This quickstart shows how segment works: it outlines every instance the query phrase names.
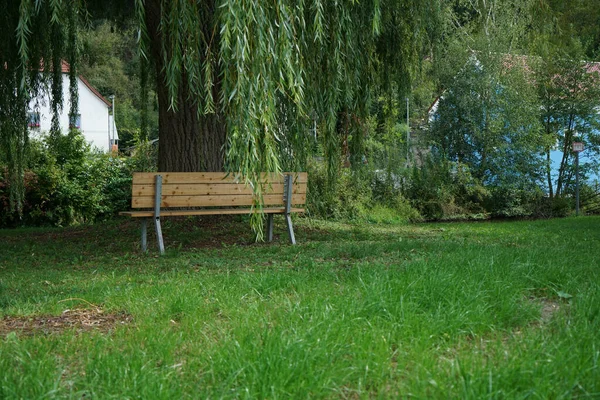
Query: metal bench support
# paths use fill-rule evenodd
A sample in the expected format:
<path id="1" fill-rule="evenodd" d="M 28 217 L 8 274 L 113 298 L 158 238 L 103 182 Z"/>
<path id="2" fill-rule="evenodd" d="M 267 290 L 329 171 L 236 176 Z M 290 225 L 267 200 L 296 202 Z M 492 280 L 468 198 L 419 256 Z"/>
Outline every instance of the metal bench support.
<path id="1" fill-rule="evenodd" d="M 162 194 L 162 175 L 155 175 L 155 191 L 154 214 L 154 221 L 159 250 L 161 255 L 165 252 L 160 219 L 160 214 Z"/>
<path id="2" fill-rule="evenodd" d="M 293 186 L 293 175 L 285 175 L 284 180 L 284 196 L 285 212 L 285 216 L 288 232 L 289 239 L 292 245 L 296 245 L 296 242 L 291 219 L 292 192 Z"/>
<path id="3" fill-rule="evenodd" d="M 273 238 L 273 214 L 268 214 L 267 221 L 267 238 L 268 242 L 272 242 Z"/>
<path id="4" fill-rule="evenodd" d="M 147 252 L 147 221 L 149 221 L 145 218 L 142 219 L 141 236 L 141 247 L 143 252 Z"/>

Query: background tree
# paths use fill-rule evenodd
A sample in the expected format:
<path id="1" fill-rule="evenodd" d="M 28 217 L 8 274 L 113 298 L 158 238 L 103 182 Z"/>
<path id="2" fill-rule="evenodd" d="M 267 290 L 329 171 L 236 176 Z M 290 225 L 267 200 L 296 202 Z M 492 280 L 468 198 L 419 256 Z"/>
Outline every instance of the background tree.
<path id="1" fill-rule="evenodd" d="M 119 22 L 102 19 L 94 19 L 79 29 L 80 55 L 80 65 L 79 72 L 96 88 L 106 97 L 112 95 L 116 97 L 115 108 L 116 122 L 118 129 L 121 149 L 133 146 L 137 140 L 157 139 L 158 135 L 158 114 L 156 110 L 156 93 L 146 84 L 142 91 L 141 65 L 137 45 L 137 31 L 134 18 Z"/>
<path id="2" fill-rule="evenodd" d="M 574 183 L 574 159 L 571 149 L 572 142 L 578 140 L 586 143 L 586 155 L 592 156 L 579 168 L 583 175 L 592 175 L 598 171 L 598 143 L 600 132 L 600 124 L 597 108 L 600 104 L 600 67 L 591 61 L 598 57 L 598 47 L 600 43 L 600 31 L 598 25 L 600 14 L 600 2 L 573 0 L 566 2 L 548 0 L 541 3 L 540 12 L 532 30 L 530 52 L 533 56 L 531 64 L 535 69 L 538 94 L 542 108 L 541 121 L 547 140 L 545 173 L 549 196 L 553 198 L 563 195 L 570 185 Z M 561 153 L 557 173 L 553 177 L 553 159 L 559 151 Z M 580 135 L 576 140 L 575 134 Z"/>
<path id="3" fill-rule="evenodd" d="M 586 175 L 598 170 L 598 162 L 593 159 L 600 154 L 600 117 L 598 113 L 600 90 L 600 68 L 594 63 L 583 62 L 578 58 L 565 58 L 566 54 L 554 54 L 550 57 L 541 58 L 538 63 L 536 79 L 542 106 L 542 112 L 541 119 L 547 139 L 546 154 L 546 177 L 550 197 L 561 196 L 574 179 L 574 157 L 571 149 L 573 141 L 584 141 L 586 148 L 586 154 L 593 156 L 580 170 Z M 552 165 L 551 154 L 552 150 L 562 152 L 555 183 L 552 176 Z"/>
<path id="4" fill-rule="evenodd" d="M 532 5 L 521 2 L 493 2 L 474 6 L 475 15 L 466 26 L 459 26 L 453 40 L 448 44 L 446 56 L 439 62 L 441 83 L 445 90 L 440 99 L 438 110 L 429 136 L 436 150 L 449 160 L 468 164 L 472 174 L 484 184 L 499 185 L 511 183 L 530 188 L 539 182 L 543 140 L 538 119 L 539 109 L 533 79 L 526 57 L 514 55 L 523 44 L 526 29 L 530 17 L 524 11 Z"/>

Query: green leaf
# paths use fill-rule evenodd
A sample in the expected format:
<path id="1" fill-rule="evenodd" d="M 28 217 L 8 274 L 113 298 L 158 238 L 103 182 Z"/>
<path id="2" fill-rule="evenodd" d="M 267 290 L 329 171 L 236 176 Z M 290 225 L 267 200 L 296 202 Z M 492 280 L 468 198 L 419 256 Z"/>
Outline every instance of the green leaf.
<path id="1" fill-rule="evenodd" d="M 556 292 L 559 297 L 559 298 L 566 299 L 570 299 L 574 297 L 570 294 L 562 291 L 556 291 Z"/>

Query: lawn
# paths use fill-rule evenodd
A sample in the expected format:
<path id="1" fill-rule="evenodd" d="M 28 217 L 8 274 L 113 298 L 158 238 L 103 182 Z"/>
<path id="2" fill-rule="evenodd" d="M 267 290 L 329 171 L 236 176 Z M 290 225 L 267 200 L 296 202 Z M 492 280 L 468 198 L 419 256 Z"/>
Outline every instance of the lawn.
<path id="1" fill-rule="evenodd" d="M 459 224 L 384 225 L 352 225 L 298 219 L 297 246 L 288 245 L 283 222 L 276 218 L 276 241 L 272 244 L 255 244 L 246 220 L 240 217 L 230 218 L 167 220 L 164 227 L 167 254 L 159 258 L 151 235 L 149 254 L 139 252 L 138 224 L 125 220 L 65 229 L 25 229 L 0 231 L 0 398 L 165 398 L 499 398 L 600 398 L 600 217 L 554 220 Z"/>

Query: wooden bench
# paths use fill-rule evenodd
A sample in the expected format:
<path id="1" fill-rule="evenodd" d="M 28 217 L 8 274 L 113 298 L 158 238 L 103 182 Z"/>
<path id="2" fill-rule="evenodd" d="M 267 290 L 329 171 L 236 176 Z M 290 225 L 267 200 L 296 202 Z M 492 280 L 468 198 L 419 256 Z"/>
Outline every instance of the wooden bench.
<path id="1" fill-rule="evenodd" d="M 251 187 L 241 182 L 240 175 L 217 172 L 185 173 L 158 172 L 158 173 L 133 173 L 132 202 L 132 211 L 123 212 L 119 214 L 142 219 L 141 239 L 143 252 L 147 250 L 147 221 L 153 218 L 160 253 L 164 254 L 164 245 L 161 226 L 161 217 L 178 216 L 238 214 L 250 214 L 259 210 L 250 207 L 254 204 L 255 196 Z M 290 214 L 296 212 L 304 212 L 304 208 L 294 208 L 293 205 L 302 206 L 306 204 L 307 173 L 264 173 L 261 178 L 263 183 L 263 212 L 268 215 L 267 232 L 268 242 L 273 240 L 273 214 L 284 214 L 287 225 L 289 238 L 292 244 L 296 243 Z"/>

